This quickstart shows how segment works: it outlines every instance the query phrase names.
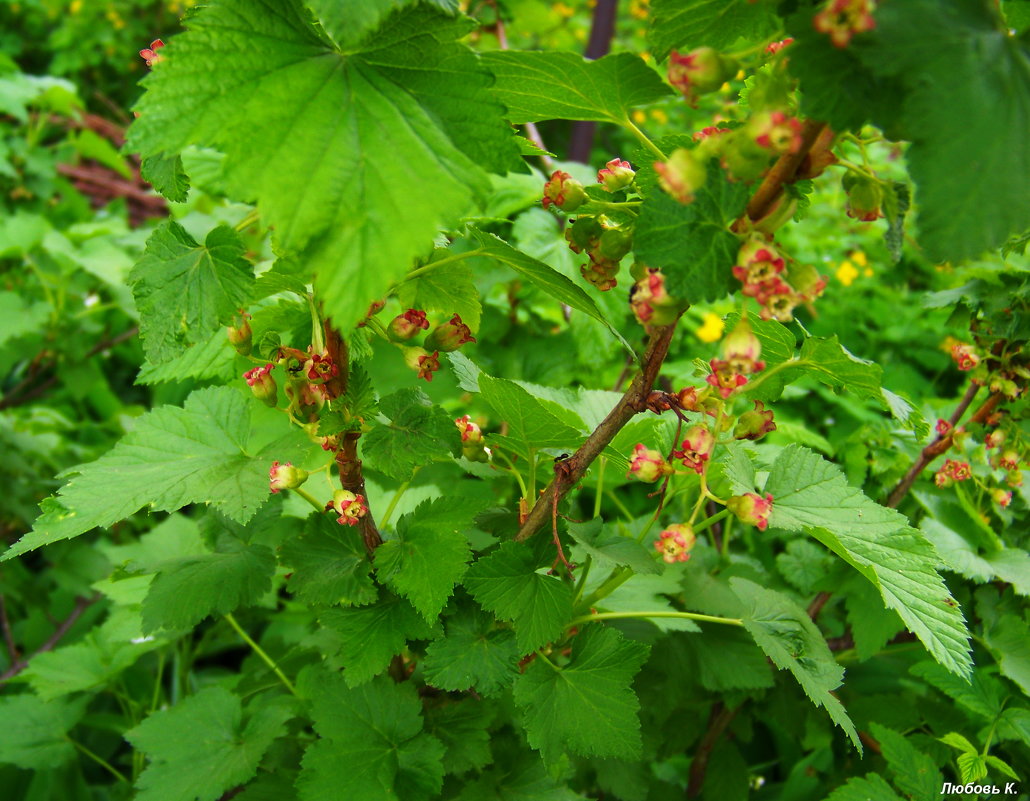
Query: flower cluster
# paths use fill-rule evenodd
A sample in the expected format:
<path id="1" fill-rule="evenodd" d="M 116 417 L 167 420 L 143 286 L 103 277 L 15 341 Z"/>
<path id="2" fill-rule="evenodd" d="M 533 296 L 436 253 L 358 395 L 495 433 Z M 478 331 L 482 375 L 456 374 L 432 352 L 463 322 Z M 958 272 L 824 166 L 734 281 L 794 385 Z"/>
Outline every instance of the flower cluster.
<path id="1" fill-rule="evenodd" d="M 834 46 L 838 48 L 846 48 L 854 35 L 870 31 L 876 26 L 873 14 L 876 8 L 876 0 L 828 0 L 823 8 L 813 19 L 813 25 L 817 31 L 829 35 Z"/>
<path id="2" fill-rule="evenodd" d="M 423 343 L 424 347 L 414 346 L 403 348 L 405 363 L 416 372 L 418 378 L 431 381 L 434 373 L 440 368 L 439 353 L 456 351 L 464 344 L 477 342 L 468 325 L 463 322 L 459 314 L 455 313 L 449 320 L 438 325 L 426 336 Z M 429 328 L 430 324 L 425 311 L 409 308 L 392 319 L 386 328 L 387 339 L 399 345 L 409 343 Z"/>
<path id="3" fill-rule="evenodd" d="M 630 292 L 630 305 L 638 321 L 646 327 L 657 325 L 667 325 L 675 321 L 685 306 L 682 301 L 671 296 L 665 288 L 665 276 L 658 271 L 649 269 L 644 277 L 633 285 Z"/>
<path id="4" fill-rule="evenodd" d="M 793 309 L 801 303 L 810 302 L 819 296 L 825 288 L 827 281 L 810 268 L 798 267 L 792 276 L 790 284 L 783 276 L 786 269 L 785 260 L 774 245 L 760 236 L 754 236 L 743 243 L 738 254 L 737 263 L 732 269 L 734 276 L 743 283 L 742 292 L 745 296 L 752 297 L 762 306 L 761 319 L 775 319 L 785 323 L 793 319 Z"/>
<path id="5" fill-rule="evenodd" d="M 935 474 L 934 478 L 935 482 L 938 487 L 944 487 L 949 486 L 953 483 L 968 480 L 972 478 L 972 472 L 968 462 L 951 459 L 947 459 L 943 465 Z"/>

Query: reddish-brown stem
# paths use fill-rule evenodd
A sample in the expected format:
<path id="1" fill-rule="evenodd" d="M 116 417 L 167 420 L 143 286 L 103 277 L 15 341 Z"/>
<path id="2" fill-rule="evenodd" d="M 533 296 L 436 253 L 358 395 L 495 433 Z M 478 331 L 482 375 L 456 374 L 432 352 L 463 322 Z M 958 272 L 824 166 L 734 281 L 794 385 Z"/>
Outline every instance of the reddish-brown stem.
<path id="1" fill-rule="evenodd" d="M 713 705 L 710 715 L 708 728 L 695 753 L 690 767 L 686 794 L 686 798 L 695 798 L 699 796 L 703 788 L 710 756 L 719 738 L 741 708 L 740 706 L 732 709 L 726 708 L 722 702 L 717 702 Z"/>
<path id="2" fill-rule="evenodd" d="M 574 455 L 561 463 L 561 470 L 555 472 L 555 478 L 538 499 L 523 523 L 515 541 L 523 541 L 530 537 L 548 521 L 553 507 L 585 474 L 592 463 L 625 425 L 642 409 L 668 351 L 676 325 L 675 321 L 669 325 L 656 328 L 651 336 L 643 358 L 642 368 L 620 400 Z"/>
<path id="3" fill-rule="evenodd" d="M 15 661 L 0 677 L 0 682 L 7 681 L 27 668 L 32 658 L 39 654 L 52 650 L 70 630 L 86 609 L 100 599 L 102 595 L 98 593 L 88 598 L 80 596 L 76 598 L 74 607 L 69 615 L 57 625 L 56 629 L 46 641 L 28 657 Z"/>
<path id="4" fill-rule="evenodd" d="M 19 661 L 20 655 L 15 642 L 9 619 L 4 595 L 0 592 L 0 622 L 7 651 L 12 666 Z"/>
<path id="5" fill-rule="evenodd" d="M 927 465 L 940 455 L 949 450 L 953 443 L 954 431 L 959 421 L 972 402 L 979 389 L 978 385 L 972 382 L 949 421 L 949 429 L 947 434 L 938 436 L 922 450 L 919 457 L 902 479 L 889 495 L 886 506 L 894 509 L 898 506 Z M 970 423 L 983 423 L 1003 399 L 1002 394 L 994 393 L 977 410 L 971 418 Z"/>
<path id="6" fill-rule="evenodd" d="M 599 59 L 610 51 L 612 39 L 615 31 L 617 0 L 597 0 L 593 10 L 590 34 L 584 55 L 587 60 Z M 589 164 L 596 133 L 597 124 L 593 121 L 578 121 L 573 122 L 569 153 L 569 160 Z"/>

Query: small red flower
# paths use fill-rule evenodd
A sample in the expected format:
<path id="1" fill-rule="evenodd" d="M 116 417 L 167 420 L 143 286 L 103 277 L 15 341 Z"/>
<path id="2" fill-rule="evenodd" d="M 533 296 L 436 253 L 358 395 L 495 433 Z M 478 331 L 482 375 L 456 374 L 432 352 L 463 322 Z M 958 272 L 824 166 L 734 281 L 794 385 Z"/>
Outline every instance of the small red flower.
<path id="1" fill-rule="evenodd" d="M 476 342 L 475 338 L 471 336 L 471 329 L 461 319 L 456 312 L 449 321 L 436 327 L 425 341 L 425 347 L 446 352 L 451 352 L 460 348 L 463 344 Z"/>
<path id="2" fill-rule="evenodd" d="M 935 425 L 935 429 L 939 437 L 943 438 L 949 435 L 952 431 L 953 427 L 951 423 L 939 417 Z"/>
<path id="3" fill-rule="evenodd" d="M 745 493 L 744 495 L 731 497 L 725 504 L 737 517 L 740 521 L 755 526 L 761 531 L 766 531 L 773 503 L 773 496 L 767 492 L 764 498 L 754 493 Z"/>
<path id="4" fill-rule="evenodd" d="M 662 554 L 662 558 L 667 563 L 684 562 L 690 559 L 690 551 L 695 545 L 696 537 L 690 525 L 686 524 L 673 524 L 661 532 L 654 544 L 656 550 Z"/>
<path id="5" fill-rule="evenodd" d="M 972 478 L 972 473 L 969 463 L 952 459 L 947 459 L 943 465 L 934 476 L 935 482 L 938 487 L 943 487 L 950 486 L 953 482 L 968 480 Z"/>
<path id="6" fill-rule="evenodd" d="M 733 433 L 734 439 L 758 440 L 766 434 L 776 430 L 776 425 L 773 421 L 774 415 L 773 410 L 765 410 L 763 402 L 754 400 L 755 408 L 751 411 L 745 412 L 739 417 Z"/>
<path id="7" fill-rule="evenodd" d="M 980 362 L 980 356 L 971 345 L 961 343 L 953 346 L 951 350 L 951 356 L 960 371 L 970 371 L 976 368 Z"/>
<path id="8" fill-rule="evenodd" d="M 394 342 L 401 343 L 409 341 L 420 334 L 421 330 L 428 330 L 429 324 L 425 311 L 413 309 L 409 309 L 393 319 L 387 327 L 387 334 L 389 339 Z"/>
<path id="9" fill-rule="evenodd" d="M 165 45 L 161 39 L 157 39 L 151 42 L 150 47 L 139 51 L 139 55 L 145 60 L 147 67 L 151 67 L 156 63 L 164 59 L 157 51 Z"/>
<path id="10" fill-rule="evenodd" d="M 598 172 L 597 177 L 598 183 L 602 184 L 607 191 L 612 192 L 618 191 L 632 184 L 635 174 L 629 162 L 616 158 L 607 163 L 605 167 Z"/>
<path id="11" fill-rule="evenodd" d="M 277 385 L 271 374 L 274 365 L 270 363 L 263 366 L 254 368 L 244 373 L 243 377 L 250 388 L 254 396 L 270 407 L 274 407 L 277 402 Z"/>
<path id="12" fill-rule="evenodd" d="M 875 0 L 828 0 L 825 6 L 813 19 L 813 25 L 817 31 L 829 35 L 834 46 L 838 48 L 846 48 L 854 35 L 870 31 L 876 26 L 873 16 L 876 6 Z"/>
<path id="13" fill-rule="evenodd" d="M 368 508 L 364 496 L 340 489 L 336 491 L 328 509 L 332 507 L 339 515 L 337 522 L 342 525 L 354 526 L 358 524 L 360 519 L 368 513 Z"/>
<path id="14" fill-rule="evenodd" d="M 756 144 L 777 154 L 796 153 L 802 145 L 802 126 L 800 120 L 788 116 L 781 110 L 771 112 L 762 112 L 754 116 L 750 122 L 748 127 Z"/>
<path id="15" fill-rule="evenodd" d="M 542 201 L 542 206 L 546 209 L 553 205 L 564 211 L 573 211 L 585 202 L 587 198 L 583 185 L 566 172 L 558 170 L 554 171 L 544 186 Z"/>
<path id="16" fill-rule="evenodd" d="M 694 470 L 697 474 L 702 474 L 706 467 L 715 443 L 715 439 L 712 433 L 706 426 L 696 425 L 687 430 L 680 449 L 673 451 L 673 456 L 681 460 L 684 466 Z"/>
<path id="17" fill-rule="evenodd" d="M 786 47 L 793 43 L 794 40 L 791 36 L 780 41 L 770 43 L 766 46 L 765 51 L 767 54 L 774 55 Z"/>

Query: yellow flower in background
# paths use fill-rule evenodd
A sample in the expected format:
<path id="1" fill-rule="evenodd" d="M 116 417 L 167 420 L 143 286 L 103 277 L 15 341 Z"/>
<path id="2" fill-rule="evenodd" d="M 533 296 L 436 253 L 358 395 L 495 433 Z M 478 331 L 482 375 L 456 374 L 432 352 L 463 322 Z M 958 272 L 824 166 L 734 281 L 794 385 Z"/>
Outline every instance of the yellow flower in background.
<path id="1" fill-rule="evenodd" d="M 642 124 L 646 122 L 646 113 L 640 109 L 633 111 L 632 116 L 633 121 L 638 124 Z"/>
<path id="2" fill-rule="evenodd" d="M 567 18 L 573 16 L 575 12 L 574 8 L 567 5 L 563 2 L 559 2 L 552 5 L 552 10 L 560 16 Z"/>
<path id="3" fill-rule="evenodd" d="M 70 14 L 75 15 L 79 14 L 81 12 L 83 4 L 82 0 L 72 0 L 69 6 L 69 10 Z"/>
<path id="4" fill-rule="evenodd" d="M 837 269 L 835 274 L 838 280 L 846 287 L 850 286 L 858 276 L 859 272 L 853 264 L 848 260 L 844 260 Z"/>
<path id="5" fill-rule="evenodd" d="M 706 343 L 710 343 L 718 341 L 722 336 L 725 326 L 723 320 L 717 315 L 711 312 L 705 312 L 702 319 L 702 324 L 695 332 L 696 336 L 702 341 Z"/>
<path id="6" fill-rule="evenodd" d="M 652 109 L 650 113 L 652 118 L 659 124 L 664 125 L 668 123 L 669 119 L 667 114 L 663 109 L 655 108 L 657 109 Z"/>
<path id="7" fill-rule="evenodd" d="M 854 263 L 861 267 L 868 267 L 868 259 L 865 253 L 859 249 L 850 253 L 848 257 Z"/>

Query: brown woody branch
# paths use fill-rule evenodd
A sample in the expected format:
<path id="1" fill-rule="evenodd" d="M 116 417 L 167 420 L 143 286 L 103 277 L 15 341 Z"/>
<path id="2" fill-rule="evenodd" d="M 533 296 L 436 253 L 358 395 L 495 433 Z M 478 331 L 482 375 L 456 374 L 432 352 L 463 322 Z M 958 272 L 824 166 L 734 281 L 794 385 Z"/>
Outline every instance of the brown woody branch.
<path id="1" fill-rule="evenodd" d="M 747 217 L 756 222 L 770 212 L 783 193 L 784 184 L 791 183 L 812 147 L 827 128 L 827 123 L 818 121 L 808 120 L 803 123 L 802 132 L 802 144 L 795 153 L 788 153 L 781 156 L 769 171 L 751 198 L 746 209 Z"/>
<path id="2" fill-rule="evenodd" d="M 358 442 L 362 433 L 358 431 L 351 431 L 344 434 L 340 449 L 336 453 L 335 458 L 342 488 L 353 493 L 367 498 L 361 460 L 358 455 Z M 346 342 L 332 324 L 330 319 L 326 319 L 323 326 L 327 354 L 338 367 L 337 375 L 328 380 L 325 385 L 330 400 L 335 399 L 346 392 L 349 378 L 349 354 Z M 382 544 L 382 539 L 370 510 L 359 521 L 359 530 L 370 558 L 378 546 Z"/>
<path id="3" fill-rule="evenodd" d="M 80 596 L 76 598 L 74 607 L 68 617 L 60 623 L 50 637 L 37 649 L 29 656 L 16 661 L 5 671 L 0 676 L 0 682 L 6 681 L 17 675 L 29 666 L 31 659 L 40 654 L 52 650 L 70 630 L 88 607 L 95 603 L 102 597 L 97 593 L 87 598 Z"/>
<path id="4" fill-rule="evenodd" d="M 717 702 L 713 705 L 710 715 L 708 728 L 694 755 L 690 766 L 686 798 L 695 798 L 699 796 L 703 788 L 709 761 L 712 752 L 723 732 L 739 711 L 741 706 L 731 709 L 727 708 L 722 702 Z"/>

